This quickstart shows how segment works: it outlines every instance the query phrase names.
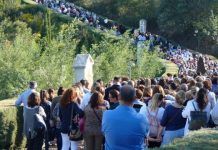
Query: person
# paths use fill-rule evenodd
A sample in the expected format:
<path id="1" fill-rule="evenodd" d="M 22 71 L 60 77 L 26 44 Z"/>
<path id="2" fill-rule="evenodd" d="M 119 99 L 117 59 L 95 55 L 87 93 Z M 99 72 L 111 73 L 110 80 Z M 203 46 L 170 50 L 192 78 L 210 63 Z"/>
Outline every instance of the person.
<path id="1" fill-rule="evenodd" d="M 109 100 L 109 92 L 114 89 L 118 91 L 120 91 L 121 84 L 120 83 L 120 77 L 114 77 L 113 84 L 113 85 L 107 88 L 106 87 L 105 94 L 104 100 L 105 98 L 105 100 Z"/>
<path id="2" fill-rule="evenodd" d="M 89 92 L 84 95 L 81 103 L 80 106 L 80 107 L 83 111 L 88 104 L 90 100 L 91 96 L 93 93 L 101 88 L 100 84 L 98 82 L 94 82 L 91 89 L 91 92 Z"/>
<path id="3" fill-rule="evenodd" d="M 154 94 L 152 99 L 151 102 L 146 109 L 145 114 L 146 118 L 147 117 L 149 125 L 149 132 L 147 138 L 148 144 L 148 148 L 160 147 L 161 143 L 160 139 L 158 137 L 158 133 L 160 126 L 160 122 L 162 118 L 164 112 L 164 108 L 161 107 L 161 105 L 163 102 L 164 97 L 161 93 L 158 93 Z"/>
<path id="4" fill-rule="evenodd" d="M 143 100 L 146 105 L 147 107 L 149 102 L 152 98 L 153 94 L 152 88 L 147 87 L 147 88 L 144 89 L 143 96 Z"/>
<path id="5" fill-rule="evenodd" d="M 28 98 L 31 93 L 36 92 L 37 84 L 38 83 L 34 81 L 30 81 L 32 82 L 29 82 L 29 89 L 28 89 L 21 94 L 18 98 L 15 103 L 16 106 L 20 106 L 23 102 L 24 107 L 26 107 L 28 102 Z"/>
<path id="6" fill-rule="evenodd" d="M 177 92 L 175 98 L 176 100 L 174 101 L 176 102 L 171 105 L 167 106 L 165 110 L 160 124 L 161 126 L 158 133 L 158 138 L 161 138 L 162 136 L 163 129 L 165 128 L 165 130 L 163 138 L 162 145 L 166 145 L 173 141 L 176 138 L 182 138 L 184 135 L 184 129 L 186 121 L 186 119 L 182 117 L 183 104 L 185 100 L 185 92 L 182 90 L 181 90 Z"/>
<path id="7" fill-rule="evenodd" d="M 46 143 L 45 143 L 47 150 L 49 146 L 49 141 L 53 140 L 52 139 L 52 132 L 50 124 L 51 114 L 51 102 L 48 100 L 49 98 L 48 94 L 46 90 L 41 90 L 40 93 L 40 101 L 41 99 L 40 105 L 44 110 L 46 114 L 45 122 L 47 127 L 47 134 L 45 138 L 46 139 Z"/>
<path id="8" fill-rule="evenodd" d="M 45 130 L 42 130 L 38 131 L 34 130 L 35 125 L 36 127 L 35 115 L 37 114 L 41 116 L 42 118 L 41 122 L 43 122 L 45 126 L 46 127 L 45 123 L 43 119 L 46 118 L 46 115 L 43 108 L 40 105 L 40 97 L 39 93 L 35 92 L 33 92 L 29 95 L 27 105 L 28 106 L 24 107 L 24 133 L 27 139 L 27 150 L 31 150 L 35 149 L 38 150 L 42 150 L 44 136 Z"/>
<path id="9" fill-rule="evenodd" d="M 59 115 L 60 101 L 65 90 L 63 87 L 59 87 L 58 92 L 57 91 L 58 96 L 54 98 L 53 97 L 51 108 L 51 115 L 52 121 L 51 125 L 52 123 L 51 127 L 52 125 L 55 129 L 55 135 L 57 142 L 57 149 L 60 150 L 61 150 L 62 144 L 62 140 L 60 128 L 60 119 Z"/>
<path id="10" fill-rule="evenodd" d="M 140 100 L 142 100 L 143 93 L 140 89 L 136 89 L 136 95 L 135 99 L 133 103 L 133 108 L 138 112 L 144 114 L 145 110 L 146 112 L 146 107 L 145 103 L 144 103 Z"/>
<path id="11" fill-rule="evenodd" d="M 203 82 L 204 88 L 208 90 L 208 99 L 210 103 L 211 107 L 211 109 L 213 109 L 216 103 L 216 98 L 215 93 L 211 91 L 212 87 L 212 83 L 210 79 L 207 79 Z"/>
<path id="12" fill-rule="evenodd" d="M 132 150 L 143 150 L 144 148 L 144 141 L 146 136 L 148 132 L 148 124 L 146 118 L 144 118 L 141 114 L 136 112 L 133 107 L 133 102 L 135 99 L 135 89 L 128 85 L 126 85 L 121 88 L 120 93 L 121 103 L 117 108 L 113 110 L 109 110 L 105 111 L 103 115 L 102 126 L 102 131 L 105 137 L 105 150 L 109 150 L 113 149 L 115 150 L 119 149 Z"/>
<path id="13" fill-rule="evenodd" d="M 82 79 L 81 81 L 80 79 L 81 86 L 82 84 L 83 93 L 85 94 L 91 92 L 86 88 L 87 80 Z"/>
<path id="14" fill-rule="evenodd" d="M 215 126 L 218 126 L 218 103 L 216 103 L 216 104 L 212 110 L 211 112 L 211 116 L 213 123 L 214 121 Z"/>
<path id="15" fill-rule="evenodd" d="M 54 89 L 50 88 L 48 90 L 48 99 L 51 103 L 55 95 L 55 93 Z"/>
<path id="16" fill-rule="evenodd" d="M 111 90 L 109 93 L 110 106 L 110 110 L 112 110 L 116 108 L 118 105 L 119 107 L 119 91 L 115 90 Z"/>
<path id="17" fill-rule="evenodd" d="M 70 147 L 71 149 L 72 150 L 77 150 L 78 144 L 78 142 L 76 141 L 71 141 L 68 135 L 69 131 L 72 129 L 76 129 L 78 125 L 78 123 L 73 120 L 78 120 L 75 118 L 82 118 L 84 115 L 83 111 L 79 108 L 78 104 L 74 102 L 78 99 L 76 98 L 78 98 L 76 90 L 78 90 L 74 87 L 71 88 L 67 89 L 61 99 L 60 104 L 60 110 L 59 115 L 61 123 L 61 127 L 62 145 L 62 150 L 69 150 Z M 70 127 L 71 125 L 71 129 Z"/>
<path id="18" fill-rule="evenodd" d="M 188 101 L 187 105 L 184 109 L 182 113 L 182 116 L 185 118 L 187 118 L 186 121 L 185 129 L 184 134 L 185 136 L 188 135 L 189 131 L 189 123 L 191 120 L 191 111 L 196 111 L 201 110 L 199 111 L 206 112 L 207 114 L 207 121 L 209 121 L 210 114 L 211 108 L 211 106 L 209 102 L 208 103 L 208 98 L 207 94 L 208 94 L 206 89 L 203 88 L 199 90 L 197 94 L 196 99 L 189 101 Z"/>
<path id="19" fill-rule="evenodd" d="M 102 117 L 104 111 L 108 109 L 107 108 L 105 104 L 103 95 L 99 92 L 94 92 L 91 97 L 90 100 L 89 105 L 85 107 L 84 114 L 85 112 L 85 122 L 84 135 L 85 149 L 88 150 L 101 150 L 102 148 L 103 140 L 103 136 L 101 131 Z"/>

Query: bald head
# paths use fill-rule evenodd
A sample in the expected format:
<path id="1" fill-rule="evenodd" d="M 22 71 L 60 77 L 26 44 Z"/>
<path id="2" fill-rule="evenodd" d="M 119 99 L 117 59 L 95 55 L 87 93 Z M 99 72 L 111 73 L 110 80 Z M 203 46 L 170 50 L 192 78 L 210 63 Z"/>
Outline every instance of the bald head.
<path id="1" fill-rule="evenodd" d="M 129 85 L 126 85 L 122 87 L 120 91 L 121 100 L 124 102 L 131 103 L 134 101 L 136 93 L 135 89 Z"/>

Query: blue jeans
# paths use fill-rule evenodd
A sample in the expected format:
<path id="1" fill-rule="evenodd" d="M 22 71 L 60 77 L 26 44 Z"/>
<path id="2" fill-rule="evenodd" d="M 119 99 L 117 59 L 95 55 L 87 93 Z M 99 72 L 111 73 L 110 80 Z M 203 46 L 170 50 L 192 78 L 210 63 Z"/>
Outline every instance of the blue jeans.
<path id="1" fill-rule="evenodd" d="M 55 129 L 55 134 L 57 141 L 57 146 L 58 150 L 61 150 L 62 146 L 62 140 L 61 133 L 60 129 L 56 128 Z"/>
<path id="2" fill-rule="evenodd" d="M 184 128 L 180 129 L 172 131 L 165 131 L 162 144 L 161 146 L 167 145 L 171 142 L 176 138 L 182 138 L 184 135 Z"/>

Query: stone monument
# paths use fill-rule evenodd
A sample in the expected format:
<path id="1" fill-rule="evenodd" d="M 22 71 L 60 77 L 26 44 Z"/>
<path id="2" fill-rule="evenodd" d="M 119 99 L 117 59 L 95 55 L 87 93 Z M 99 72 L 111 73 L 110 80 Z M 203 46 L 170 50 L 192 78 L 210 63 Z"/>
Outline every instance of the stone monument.
<path id="1" fill-rule="evenodd" d="M 87 80 L 89 82 L 89 86 L 91 86 L 93 83 L 93 69 L 94 61 L 91 56 L 92 55 L 86 54 L 78 54 L 75 59 L 74 62 L 73 69 L 74 67 L 75 75 L 75 82 L 78 82 L 83 79 Z"/>
<path id="2" fill-rule="evenodd" d="M 139 22 L 139 27 L 140 33 L 146 33 L 147 23 L 148 22 L 144 19 L 141 19 Z"/>

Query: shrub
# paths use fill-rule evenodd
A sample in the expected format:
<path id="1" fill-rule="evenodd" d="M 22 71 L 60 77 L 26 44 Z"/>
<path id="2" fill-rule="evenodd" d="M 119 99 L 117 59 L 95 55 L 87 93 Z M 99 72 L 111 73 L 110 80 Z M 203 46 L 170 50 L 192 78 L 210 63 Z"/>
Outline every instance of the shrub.
<path id="1" fill-rule="evenodd" d="M 24 148 L 25 146 L 25 139 L 23 133 L 23 108 L 21 107 L 17 107 L 7 106 L 1 103 L 0 101 L 0 149 L 17 149 Z"/>

